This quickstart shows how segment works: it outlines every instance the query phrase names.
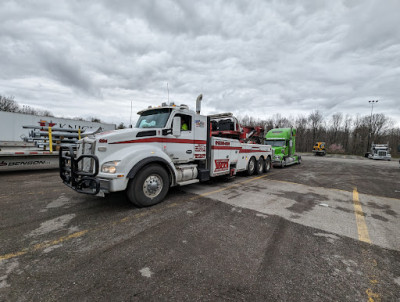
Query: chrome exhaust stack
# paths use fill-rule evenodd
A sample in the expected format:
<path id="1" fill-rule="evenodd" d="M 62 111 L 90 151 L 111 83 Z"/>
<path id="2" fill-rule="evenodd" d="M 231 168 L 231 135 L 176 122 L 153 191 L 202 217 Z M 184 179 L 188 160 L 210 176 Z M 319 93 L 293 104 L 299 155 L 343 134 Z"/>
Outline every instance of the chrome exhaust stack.
<path id="1" fill-rule="evenodd" d="M 202 94 L 201 94 L 197 97 L 196 104 L 196 113 L 199 114 L 200 114 L 201 108 Z"/>

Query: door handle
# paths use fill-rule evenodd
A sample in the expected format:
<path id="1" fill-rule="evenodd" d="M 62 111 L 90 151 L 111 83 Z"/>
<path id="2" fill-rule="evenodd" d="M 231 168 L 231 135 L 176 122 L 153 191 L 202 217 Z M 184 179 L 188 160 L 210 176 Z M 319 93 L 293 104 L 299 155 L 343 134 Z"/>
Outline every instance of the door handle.
<path id="1" fill-rule="evenodd" d="M 192 152 L 192 150 L 187 150 L 186 152 L 187 154 L 191 154 Z"/>

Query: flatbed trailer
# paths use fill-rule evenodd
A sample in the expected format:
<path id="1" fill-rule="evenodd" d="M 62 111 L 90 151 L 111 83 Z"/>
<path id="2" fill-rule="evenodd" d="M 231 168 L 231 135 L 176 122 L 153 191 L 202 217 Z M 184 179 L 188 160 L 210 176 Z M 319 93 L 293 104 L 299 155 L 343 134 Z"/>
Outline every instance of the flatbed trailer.
<path id="1" fill-rule="evenodd" d="M 36 151 L 32 150 L 28 151 L 13 151 L 0 151 L 0 172 L 5 171 L 35 170 L 44 169 L 55 169 L 59 167 L 59 154 L 57 151 L 52 153 L 45 151 Z"/>

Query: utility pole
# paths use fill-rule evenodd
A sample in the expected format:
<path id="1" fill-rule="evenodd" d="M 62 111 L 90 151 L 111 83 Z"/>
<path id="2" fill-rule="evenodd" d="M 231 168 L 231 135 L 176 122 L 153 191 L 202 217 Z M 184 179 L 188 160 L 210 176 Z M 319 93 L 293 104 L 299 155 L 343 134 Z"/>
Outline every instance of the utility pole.
<path id="1" fill-rule="evenodd" d="M 372 119 L 373 109 L 374 103 L 378 103 L 378 100 L 369 100 L 371 101 L 367 101 L 371 104 L 371 109 L 370 122 L 368 136 L 367 149 L 367 153 L 368 155 L 370 144 L 370 138 L 372 135 Z"/>

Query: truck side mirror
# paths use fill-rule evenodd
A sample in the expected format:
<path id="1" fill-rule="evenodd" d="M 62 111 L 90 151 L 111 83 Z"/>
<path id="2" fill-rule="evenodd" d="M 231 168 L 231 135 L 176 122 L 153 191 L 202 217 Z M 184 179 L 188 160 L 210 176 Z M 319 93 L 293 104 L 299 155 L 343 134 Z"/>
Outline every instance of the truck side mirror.
<path id="1" fill-rule="evenodd" d="M 289 142 L 289 146 L 292 147 L 293 145 L 293 141 L 291 139 Z"/>
<path id="2" fill-rule="evenodd" d="M 181 117 L 177 116 L 176 115 L 173 119 L 172 131 L 172 135 L 176 136 L 180 136 L 181 134 Z"/>

